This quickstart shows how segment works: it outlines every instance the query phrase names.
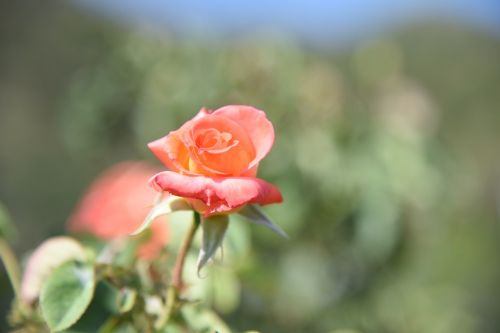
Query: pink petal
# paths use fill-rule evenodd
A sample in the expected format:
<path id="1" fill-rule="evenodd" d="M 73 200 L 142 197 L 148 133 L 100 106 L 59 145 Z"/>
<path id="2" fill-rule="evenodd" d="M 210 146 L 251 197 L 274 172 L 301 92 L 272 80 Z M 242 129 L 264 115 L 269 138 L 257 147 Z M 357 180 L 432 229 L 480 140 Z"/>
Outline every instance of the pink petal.
<path id="1" fill-rule="evenodd" d="M 274 130 L 271 122 L 266 117 L 266 113 L 251 106 L 235 105 L 229 105 L 216 110 L 211 114 L 229 118 L 239 124 L 248 134 L 254 146 L 256 152 L 256 156 L 247 169 L 250 169 L 258 164 L 267 154 L 270 150 L 274 142 Z"/>
<path id="2" fill-rule="evenodd" d="M 193 176 L 183 175 L 170 171 L 166 171 L 157 174 L 150 180 L 150 184 L 158 191 L 166 191 L 174 195 L 192 199 L 197 199 L 202 201 L 207 207 L 207 211 L 203 212 L 206 215 L 227 212 L 246 204 L 260 204 L 262 205 L 282 202 L 282 197 L 280 192 L 275 186 L 257 178 L 242 177 L 212 178 L 201 176 Z"/>
<path id="3" fill-rule="evenodd" d="M 169 157 L 166 148 L 168 136 L 166 136 L 151 142 L 147 145 L 148 147 L 153 153 L 164 165 L 173 170 L 177 170 L 178 169 Z"/>

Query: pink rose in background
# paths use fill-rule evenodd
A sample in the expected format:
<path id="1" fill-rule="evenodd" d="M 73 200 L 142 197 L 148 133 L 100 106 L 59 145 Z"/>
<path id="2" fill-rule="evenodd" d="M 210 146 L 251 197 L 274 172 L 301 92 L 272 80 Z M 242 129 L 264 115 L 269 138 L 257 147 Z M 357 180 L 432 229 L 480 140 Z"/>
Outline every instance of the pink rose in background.
<path id="1" fill-rule="evenodd" d="M 108 240 L 127 236 L 136 230 L 141 225 L 154 203 L 157 193 L 148 185 L 148 181 L 158 170 L 143 162 L 122 162 L 108 169 L 93 182 L 79 203 L 77 208 L 69 220 L 67 226 L 68 230 L 72 232 L 85 232 L 93 235 L 101 239 Z M 153 259 L 169 241 L 169 229 L 164 217 L 160 217 L 151 224 L 152 231 L 151 237 L 139 250 L 139 256 L 145 259 Z"/>
<path id="2" fill-rule="evenodd" d="M 274 142 L 274 128 L 264 112 L 250 106 L 240 106 L 232 105 L 220 108 L 212 112 L 204 108 L 191 120 L 187 122 L 177 130 L 171 132 L 164 137 L 152 142 L 148 146 L 158 159 L 170 170 L 159 173 L 151 179 L 152 186 L 159 191 L 164 191 L 190 200 L 194 208 L 206 216 L 230 212 L 247 204 L 268 204 L 282 202 L 281 192 L 275 186 L 256 177 L 259 162 L 268 154 Z"/>

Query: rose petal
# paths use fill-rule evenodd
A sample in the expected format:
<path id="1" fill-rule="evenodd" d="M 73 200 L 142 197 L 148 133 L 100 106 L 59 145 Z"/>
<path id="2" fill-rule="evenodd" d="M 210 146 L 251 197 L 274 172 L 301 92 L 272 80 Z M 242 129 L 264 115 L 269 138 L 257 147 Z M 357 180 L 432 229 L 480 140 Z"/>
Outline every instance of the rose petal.
<path id="1" fill-rule="evenodd" d="M 150 184 L 158 191 L 166 191 L 174 195 L 192 199 L 197 199 L 202 201 L 207 207 L 207 211 L 202 213 L 206 216 L 217 213 L 227 212 L 246 204 L 260 204 L 262 205 L 282 202 L 282 197 L 280 192 L 275 186 L 260 179 L 244 177 L 212 178 L 201 176 L 193 176 L 183 175 L 170 171 L 166 171 L 157 174 L 150 180 Z"/>
<path id="2" fill-rule="evenodd" d="M 248 134 L 255 148 L 256 155 L 252 162 L 249 164 L 248 169 L 250 169 L 259 163 L 267 154 L 270 150 L 274 142 L 274 130 L 271 122 L 266 117 L 266 113 L 251 106 L 237 105 L 230 105 L 218 109 L 213 112 L 212 115 L 224 116 L 231 119 L 240 125 Z"/>
<path id="3" fill-rule="evenodd" d="M 247 171 L 249 163 L 254 159 L 255 155 L 254 146 L 250 138 L 243 128 L 236 122 L 226 117 L 222 117 L 214 115 L 209 115 L 192 123 L 191 131 L 184 132 L 183 141 L 184 145 L 189 147 L 188 151 L 192 162 L 195 162 L 198 167 L 199 174 L 210 176 L 240 176 L 243 172 Z M 211 150 L 203 151 L 203 147 L 196 143 L 197 135 L 204 132 L 210 128 L 220 133 L 230 134 L 232 138 L 238 143 L 227 151 L 221 154 L 212 152 Z"/>
<path id="4" fill-rule="evenodd" d="M 166 136 L 151 142 L 148 145 L 149 148 L 158 159 L 167 167 L 171 170 L 179 172 L 183 172 L 188 171 L 189 158 L 187 150 L 178 135 L 179 130 L 170 133 Z"/>

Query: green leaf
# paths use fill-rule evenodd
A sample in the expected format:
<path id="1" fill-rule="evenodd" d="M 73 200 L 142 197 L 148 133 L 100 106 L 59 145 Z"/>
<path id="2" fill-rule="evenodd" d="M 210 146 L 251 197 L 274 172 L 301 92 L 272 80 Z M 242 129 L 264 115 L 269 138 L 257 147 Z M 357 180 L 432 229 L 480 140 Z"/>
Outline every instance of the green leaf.
<path id="1" fill-rule="evenodd" d="M 120 324 L 119 323 L 117 314 L 119 313 L 117 308 L 116 297 L 119 291 L 106 280 L 101 280 L 96 283 L 93 299 L 82 316 L 70 328 L 58 333 L 116 333 L 115 327 Z M 109 331 L 105 329 L 109 327 Z"/>
<path id="2" fill-rule="evenodd" d="M 222 243 L 224 236 L 228 226 L 229 219 L 228 215 L 217 215 L 212 217 L 204 218 L 201 223 L 203 232 L 202 239 L 202 245 L 199 253 L 197 266 L 198 272 L 203 268 L 210 258 L 214 255 L 216 251 Z"/>
<path id="3" fill-rule="evenodd" d="M 54 332 L 61 331 L 70 327 L 83 315 L 93 298 L 95 286 L 95 275 L 93 267 L 89 265 L 72 261 L 65 264 L 55 269 L 46 281 L 42 289 L 40 299 L 40 303 L 42 314 L 50 329 Z"/>
<path id="4" fill-rule="evenodd" d="M 21 286 L 21 296 L 23 300 L 29 303 L 33 303 L 39 296 L 42 288 L 45 282 L 52 272 L 58 267 L 69 261 L 86 261 L 87 257 L 85 249 L 75 239 L 65 236 L 58 236 L 47 239 L 35 249 L 29 258 L 26 264 Z"/>
<path id="5" fill-rule="evenodd" d="M 158 217 L 164 215 L 169 214 L 176 211 L 187 210 L 193 210 L 189 204 L 185 199 L 171 195 L 170 194 L 167 198 L 156 203 L 139 228 L 134 231 L 131 235 L 135 235 L 139 234 L 149 227 L 154 220 Z"/>
<path id="6" fill-rule="evenodd" d="M 265 226 L 272 230 L 281 236 L 287 239 L 289 238 L 287 234 L 277 225 L 272 222 L 258 206 L 252 205 L 247 205 L 237 213 L 244 217 L 249 221 L 253 223 Z"/>
<path id="7" fill-rule="evenodd" d="M 188 304 L 183 306 L 181 310 L 182 315 L 191 329 L 195 332 L 210 332 L 227 333 L 232 332 L 225 322 L 214 312 L 197 304 Z"/>

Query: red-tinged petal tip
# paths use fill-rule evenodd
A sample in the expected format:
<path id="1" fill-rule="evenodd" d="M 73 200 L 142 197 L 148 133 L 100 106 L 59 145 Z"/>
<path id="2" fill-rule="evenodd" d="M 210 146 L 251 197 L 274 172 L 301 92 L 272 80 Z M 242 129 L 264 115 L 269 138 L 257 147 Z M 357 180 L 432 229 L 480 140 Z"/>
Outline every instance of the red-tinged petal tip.
<path id="1" fill-rule="evenodd" d="M 166 138 L 162 137 L 147 144 L 148 147 L 151 151 L 161 162 L 165 164 L 168 160 L 168 163 L 170 160 L 164 148 Z"/>
<path id="2" fill-rule="evenodd" d="M 275 139 L 274 129 L 272 123 L 268 120 L 264 111 L 255 108 L 251 106 L 241 105 L 229 105 L 220 108 L 214 111 L 212 115 L 224 116 L 238 123 L 246 132 L 250 138 L 254 146 L 256 153 L 254 160 L 249 165 L 248 169 L 250 169 L 258 164 L 268 153 L 270 151 Z"/>
<path id="3" fill-rule="evenodd" d="M 242 177 L 212 178 L 201 176 L 193 176 L 183 175 L 170 171 L 166 171 L 157 174 L 151 178 L 150 183 L 153 188 L 158 191 L 165 191 L 177 196 L 200 200 L 207 206 L 207 210 L 201 213 L 205 215 L 210 215 L 228 212 L 246 204 L 258 204 L 263 205 L 282 202 L 283 198 L 277 187 L 262 180 L 256 178 Z"/>

